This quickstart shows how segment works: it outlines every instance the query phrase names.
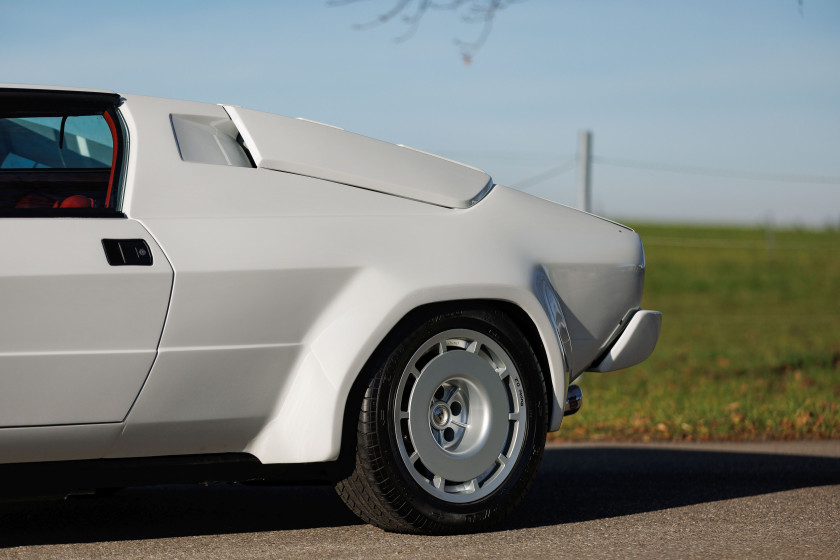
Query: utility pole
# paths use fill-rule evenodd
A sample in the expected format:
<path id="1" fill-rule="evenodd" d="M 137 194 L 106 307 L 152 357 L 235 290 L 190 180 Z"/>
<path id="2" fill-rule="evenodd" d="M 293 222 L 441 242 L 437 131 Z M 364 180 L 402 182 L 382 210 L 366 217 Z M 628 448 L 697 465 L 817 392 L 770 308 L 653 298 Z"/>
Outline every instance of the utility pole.
<path id="1" fill-rule="evenodd" d="M 588 129 L 580 132 L 579 146 L 580 184 L 579 189 L 578 208 L 586 212 L 591 212 L 591 168 L 592 134 Z"/>

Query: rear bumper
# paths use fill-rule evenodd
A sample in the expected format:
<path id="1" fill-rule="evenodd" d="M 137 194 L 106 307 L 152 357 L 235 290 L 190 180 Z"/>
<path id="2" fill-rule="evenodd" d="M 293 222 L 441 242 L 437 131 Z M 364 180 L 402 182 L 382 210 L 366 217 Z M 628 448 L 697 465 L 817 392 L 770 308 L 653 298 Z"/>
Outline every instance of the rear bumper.
<path id="1" fill-rule="evenodd" d="M 633 316 L 624 330 L 604 356 L 590 367 L 587 371 L 604 372 L 613 371 L 626 368 L 637 364 L 648 358 L 655 348 L 659 336 L 661 324 L 661 313 L 657 311 L 639 310 Z"/>

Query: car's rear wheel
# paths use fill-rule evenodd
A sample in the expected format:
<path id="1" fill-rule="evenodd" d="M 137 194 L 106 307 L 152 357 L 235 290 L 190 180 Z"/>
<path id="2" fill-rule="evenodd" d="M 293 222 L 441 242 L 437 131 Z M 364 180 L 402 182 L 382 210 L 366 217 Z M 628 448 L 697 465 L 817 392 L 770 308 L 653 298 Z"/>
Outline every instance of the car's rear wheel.
<path id="1" fill-rule="evenodd" d="M 351 509 L 366 521 L 390 531 L 429 533 L 464 532 L 483 530 L 507 517 L 530 485 L 543 453 L 547 420 L 547 397 L 542 371 L 530 343 L 513 322 L 499 310 L 472 309 L 416 316 L 395 332 L 367 373 L 367 389 L 358 414 L 355 472 L 337 484 L 338 492 Z"/>

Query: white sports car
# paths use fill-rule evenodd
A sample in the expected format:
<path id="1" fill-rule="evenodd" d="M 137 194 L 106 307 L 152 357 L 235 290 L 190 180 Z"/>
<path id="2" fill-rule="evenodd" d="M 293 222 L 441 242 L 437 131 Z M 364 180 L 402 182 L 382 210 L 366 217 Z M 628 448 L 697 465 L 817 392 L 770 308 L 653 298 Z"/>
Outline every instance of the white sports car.
<path id="1" fill-rule="evenodd" d="M 569 383 L 586 371 L 611 371 L 636 364 L 651 354 L 659 335 L 660 313 L 639 309 L 645 266 L 641 240 L 630 228 L 499 185 L 481 170 L 411 148 L 381 142 L 327 125 L 234 107 L 69 88 L 0 85 L 0 458 L 4 495 L 60 494 L 137 484 L 197 481 L 331 480 L 348 506 L 364 520 L 392 531 L 431 533 L 482 531 L 509 515 L 530 485 L 542 456 L 546 435 L 580 407 L 581 391 Z"/>

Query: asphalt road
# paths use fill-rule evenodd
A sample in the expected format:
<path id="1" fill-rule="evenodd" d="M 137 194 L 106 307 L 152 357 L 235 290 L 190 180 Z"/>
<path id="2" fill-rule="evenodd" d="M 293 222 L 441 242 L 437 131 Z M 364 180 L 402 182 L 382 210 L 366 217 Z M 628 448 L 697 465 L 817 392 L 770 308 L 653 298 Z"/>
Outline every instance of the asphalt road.
<path id="1" fill-rule="evenodd" d="M 348 512 L 330 488 L 317 486 L 249 487 L 234 485 L 149 487 L 124 490 L 110 497 L 80 498 L 56 502 L 21 502 L 0 504 L 0 558 L 317 558 L 578 558 L 840 558 L 840 441 L 756 444 L 660 445 L 573 445 L 549 447 L 534 485 L 513 519 L 498 531 L 485 534 L 447 537 L 424 537 L 389 534 L 361 523 Z"/>

